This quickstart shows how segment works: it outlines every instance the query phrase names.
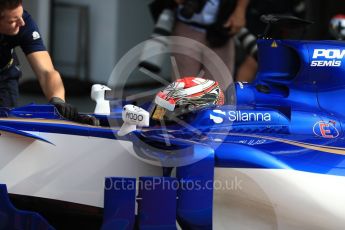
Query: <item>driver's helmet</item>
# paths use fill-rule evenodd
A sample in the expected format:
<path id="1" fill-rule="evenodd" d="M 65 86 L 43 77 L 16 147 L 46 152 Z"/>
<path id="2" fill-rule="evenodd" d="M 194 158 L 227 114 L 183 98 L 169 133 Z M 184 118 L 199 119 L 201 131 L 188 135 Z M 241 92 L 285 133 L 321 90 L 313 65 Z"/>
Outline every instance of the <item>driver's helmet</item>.
<path id="1" fill-rule="evenodd" d="M 337 39 L 340 40 L 344 40 L 345 38 L 345 15 L 343 14 L 337 14 L 339 15 L 335 15 L 330 21 L 329 29 L 332 36 Z"/>
<path id="2" fill-rule="evenodd" d="M 179 79 L 169 85 L 163 90 L 158 93 L 155 98 L 155 102 L 156 106 L 152 116 L 153 119 L 158 120 L 166 119 L 167 120 L 171 120 L 172 117 L 175 117 L 186 113 L 195 111 L 203 108 L 220 105 L 224 105 L 224 94 L 220 88 L 218 82 L 212 80 L 195 77 L 184 77 L 186 78 Z"/>

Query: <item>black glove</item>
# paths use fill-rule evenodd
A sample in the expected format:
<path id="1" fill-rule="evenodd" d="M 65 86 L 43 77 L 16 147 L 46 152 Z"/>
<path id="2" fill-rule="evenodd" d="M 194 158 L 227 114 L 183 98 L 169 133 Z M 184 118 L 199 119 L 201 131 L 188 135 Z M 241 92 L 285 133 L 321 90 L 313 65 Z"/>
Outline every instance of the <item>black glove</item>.
<path id="1" fill-rule="evenodd" d="M 76 121 L 80 123 L 85 124 L 96 126 L 100 126 L 100 121 L 96 118 L 92 116 L 86 115 L 78 115 L 78 116 Z"/>
<path id="2" fill-rule="evenodd" d="M 53 104 L 58 111 L 60 115 L 67 119 L 72 121 L 76 121 L 78 117 L 78 113 L 77 109 L 73 106 L 65 102 L 65 101 L 58 97 L 52 97 L 49 103 Z"/>
<path id="3" fill-rule="evenodd" d="M 48 102 L 52 104 L 53 104 L 58 111 L 60 115 L 69 120 L 84 124 L 87 124 L 95 126 L 99 126 L 100 124 L 99 120 L 96 118 L 91 116 L 85 115 L 80 115 L 75 107 L 70 104 L 66 103 L 65 101 L 60 98 L 56 97 L 54 97 Z"/>

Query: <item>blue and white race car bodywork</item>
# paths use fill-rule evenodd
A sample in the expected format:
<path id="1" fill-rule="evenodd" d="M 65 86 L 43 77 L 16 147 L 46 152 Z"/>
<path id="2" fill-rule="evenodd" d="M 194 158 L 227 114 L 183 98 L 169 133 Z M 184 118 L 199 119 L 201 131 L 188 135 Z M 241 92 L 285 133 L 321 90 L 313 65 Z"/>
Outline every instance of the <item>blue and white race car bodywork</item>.
<path id="1" fill-rule="evenodd" d="M 182 229 L 226 229 L 230 226 L 235 229 L 342 229 L 345 223 L 345 141 L 344 136 L 345 114 L 345 62 L 345 43 L 340 41 L 305 41 L 262 39 L 258 41 L 259 53 L 259 69 L 255 83 L 234 83 L 236 104 L 203 110 L 193 113 L 180 124 L 165 124 L 164 129 L 158 124 L 134 132 L 125 137 L 118 137 L 119 126 L 106 125 L 97 127 L 61 120 L 51 105 L 31 105 L 10 110 L 0 109 L 0 144 L 1 148 L 0 167 L 0 182 L 6 184 L 10 193 L 70 202 L 97 207 L 103 207 L 104 177 L 117 177 L 163 176 L 161 167 L 145 163 L 145 160 L 162 159 L 173 150 L 186 153 L 201 160 L 177 168 L 174 175 L 181 181 L 200 181 L 202 189 L 193 188 L 189 190 L 177 189 L 176 214 Z M 117 113 L 97 117 L 104 121 L 120 120 Z M 210 180 L 214 183 L 211 190 L 204 187 Z M 133 150 L 142 160 L 134 157 L 127 152 Z M 154 222 L 147 226 L 155 226 Z"/>

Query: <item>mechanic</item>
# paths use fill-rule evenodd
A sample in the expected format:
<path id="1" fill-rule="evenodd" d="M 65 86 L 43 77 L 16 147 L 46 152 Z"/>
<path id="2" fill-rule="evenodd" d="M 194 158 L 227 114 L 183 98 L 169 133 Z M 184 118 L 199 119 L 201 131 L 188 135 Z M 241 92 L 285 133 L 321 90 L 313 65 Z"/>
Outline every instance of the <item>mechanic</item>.
<path id="1" fill-rule="evenodd" d="M 246 22 L 245 20 L 246 10 L 250 0 L 159 0 L 154 0 L 150 5 L 151 13 L 156 20 L 164 8 L 171 8 L 175 10 L 176 18 L 174 27 L 172 33 L 173 36 L 186 37 L 202 44 L 216 53 L 222 60 L 228 68 L 230 73 L 234 73 L 235 46 L 233 36 L 239 32 Z M 222 90 L 226 90 L 233 80 L 231 75 L 226 79 L 221 79 L 217 76 L 212 76 L 209 69 L 205 68 L 208 64 L 207 58 L 203 57 L 207 49 L 198 49 L 191 47 L 188 51 L 188 55 L 182 54 L 177 51 L 179 44 L 170 46 L 175 58 L 180 76 L 197 76 L 204 69 L 206 78 L 212 79 L 218 82 Z M 198 61 L 193 57 L 199 57 L 204 63 Z M 174 77 L 179 77 L 174 75 Z"/>
<path id="2" fill-rule="evenodd" d="M 78 121 L 78 113 L 75 107 L 65 102 L 65 92 L 63 83 L 59 72 L 54 69 L 51 58 L 44 45 L 38 27 L 30 15 L 23 9 L 22 0 L 0 0 L 0 88 L 0 106 L 7 107 L 15 107 L 19 96 L 18 81 L 21 75 L 21 71 L 18 67 L 18 62 L 14 50 L 15 47 L 20 46 L 24 53 L 39 82 L 45 96 L 57 109 L 64 118 L 74 121 Z"/>
<path id="3" fill-rule="evenodd" d="M 239 32 L 241 28 L 245 26 L 245 18 L 247 6 L 249 4 L 249 0 L 196 0 L 192 1 L 182 0 L 174 0 L 178 4 L 177 13 L 177 18 L 173 34 L 175 36 L 180 36 L 189 38 L 198 41 L 214 51 L 223 61 L 228 68 L 230 73 L 234 73 L 235 46 L 233 36 Z M 193 58 L 184 55 L 176 54 L 175 57 L 181 76 L 194 76 L 200 72 L 204 67 Z M 225 91 L 233 80 L 231 76 L 227 79 L 222 79 L 217 76 L 212 76 L 208 69 L 205 69 L 205 76 L 219 82 L 220 87 Z M 196 12 L 188 18 L 183 13 L 186 8 L 192 8 L 192 3 L 196 4 L 197 1 L 201 7 L 200 12 Z M 205 54 L 203 50 L 198 50 L 192 54 L 202 57 Z M 172 47 L 173 53 L 175 48 L 173 45 Z"/>

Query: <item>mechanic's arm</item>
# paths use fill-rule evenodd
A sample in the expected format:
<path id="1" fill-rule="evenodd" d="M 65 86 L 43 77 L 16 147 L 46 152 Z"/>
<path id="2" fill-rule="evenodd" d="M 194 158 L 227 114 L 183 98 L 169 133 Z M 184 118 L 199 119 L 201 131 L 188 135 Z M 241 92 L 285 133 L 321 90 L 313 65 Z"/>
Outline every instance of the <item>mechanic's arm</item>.
<path id="1" fill-rule="evenodd" d="M 46 51 L 40 51 L 38 52 L 34 52 L 26 56 L 30 64 L 38 79 L 44 94 L 49 101 L 54 97 L 57 97 L 65 101 L 65 92 L 62 80 L 60 75 L 58 71 L 56 71 L 52 63 L 49 53 Z"/>
<path id="2" fill-rule="evenodd" d="M 40 84 L 44 94 L 51 104 L 53 104 L 59 112 L 64 118 L 86 124 L 94 125 L 99 126 L 99 120 L 92 116 L 80 115 L 75 107 L 65 102 L 65 91 L 63 83 L 59 72 L 55 70 L 50 56 L 47 51 L 38 51 L 27 55 L 27 58 L 33 70 L 38 78 Z"/>
<path id="3" fill-rule="evenodd" d="M 230 29 L 230 34 L 234 35 L 235 34 L 239 32 L 241 28 L 245 26 L 246 22 L 246 13 L 247 7 L 250 1 L 251 0 L 237 0 L 237 3 L 234 11 L 230 16 L 227 21 L 224 25 L 225 27 L 229 27 Z"/>
<path id="4" fill-rule="evenodd" d="M 41 87 L 44 94 L 51 104 L 52 104 L 56 107 L 61 115 L 67 119 L 71 120 L 76 121 L 78 117 L 78 113 L 77 109 L 73 106 L 65 102 L 65 92 L 62 80 L 60 75 L 58 71 L 56 71 L 52 63 L 51 57 L 47 51 L 37 51 L 39 52 L 34 52 L 27 55 L 28 60 L 39 81 Z"/>

